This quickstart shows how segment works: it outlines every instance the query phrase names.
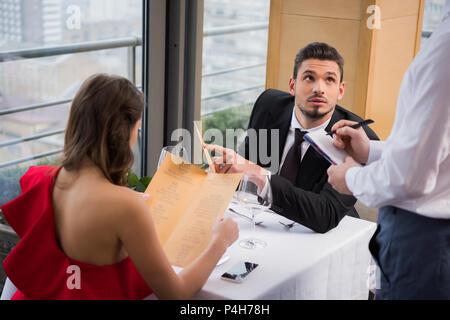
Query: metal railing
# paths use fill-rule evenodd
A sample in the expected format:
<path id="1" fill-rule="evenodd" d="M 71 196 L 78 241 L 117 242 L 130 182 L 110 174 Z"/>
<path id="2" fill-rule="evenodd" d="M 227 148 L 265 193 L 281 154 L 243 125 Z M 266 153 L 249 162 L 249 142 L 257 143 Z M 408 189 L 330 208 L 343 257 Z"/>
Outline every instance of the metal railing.
<path id="1" fill-rule="evenodd" d="M 130 37 L 111 40 L 103 40 L 99 41 L 55 46 L 7 51 L 0 52 L 0 62 L 14 61 L 26 59 L 39 58 L 63 55 L 89 52 L 121 48 L 128 48 L 128 77 L 134 83 L 136 83 L 135 69 L 136 65 L 136 47 L 142 45 L 142 39 L 135 37 Z M 0 116 L 61 105 L 72 102 L 73 99 L 64 99 L 50 102 L 40 103 L 2 110 L 0 110 Z M 58 149 L 22 158 L 7 162 L 0 163 L 0 169 L 8 167 L 29 161 L 39 159 L 60 153 L 64 150 L 61 148 Z M 15 139 L 0 143 L 0 148 L 8 146 L 64 133 L 65 129 L 60 129 L 44 133 L 34 135 L 24 138 Z"/>
<path id="2" fill-rule="evenodd" d="M 65 132 L 65 129 L 58 129 L 60 130 L 56 130 L 34 135 L 28 137 L 15 139 L 0 143 L 0 148 L 25 142 L 39 139 L 50 136 L 61 134 Z"/>
<path id="3" fill-rule="evenodd" d="M 259 88 L 264 87 L 264 84 L 259 84 L 257 85 L 251 86 L 249 87 L 241 88 L 224 92 L 203 97 L 202 100 L 203 101 L 210 100 L 227 96 L 251 90 L 254 90 Z"/>
<path id="4" fill-rule="evenodd" d="M 59 100 L 51 102 L 34 104 L 26 106 L 1 110 L 0 111 L 0 116 L 28 111 L 32 110 L 37 109 L 55 106 L 57 105 L 61 105 L 66 103 L 70 103 L 73 99 L 66 99 L 64 100 Z"/>
<path id="5" fill-rule="evenodd" d="M 268 27 L 268 22 L 262 22 L 260 23 L 254 23 L 237 25 L 220 27 L 216 27 L 204 30 L 203 37 L 207 37 L 245 32 L 261 30 L 266 30 Z M 238 71 L 246 70 L 263 66 L 267 63 L 260 63 L 237 67 L 202 74 L 202 78 L 208 77 L 226 74 Z M 259 84 L 251 87 L 242 88 L 202 97 L 201 100 L 205 101 L 214 99 L 254 89 L 264 86 L 264 84 Z"/>
<path id="6" fill-rule="evenodd" d="M 111 49 L 127 47 L 133 48 L 142 45 L 142 40 L 137 37 L 130 37 L 128 38 L 122 38 L 110 40 L 103 40 L 87 42 L 72 44 L 52 46 L 35 48 L 16 50 L 0 52 L 0 62 L 15 60 L 47 57 L 68 54 L 87 52 Z"/>
<path id="7" fill-rule="evenodd" d="M 39 58 L 68 54 L 72 54 L 120 48 L 129 48 L 128 57 L 128 76 L 133 83 L 135 83 L 135 63 L 136 47 L 142 45 L 142 39 L 135 37 L 128 38 L 123 38 L 119 39 L 98 41 L 47 47 L 41 48 L 36 48 L 17 50 L 0 52 L 0 62 L 15 61 L 24 59 Z M 44 108 L 67 103 L 71 103 L 72 99 L 66 99 L 51 102 L 43 103 L 0 111 L 0 116 L 7 114 L 22 112 L 40 108 Z"/>
<path id="8" fill-rule="evenodd" d="M 42 153 L 35 155 L 30 156 L 7 162 L 0 164 L 0 169 L 26 162 L 38 159 L 47 157 L 58 154 L 62 152 L 63 152 L 63 148 L 59 148 L 51 151 Z"/>
<path id="9" fill-rule="evenodd" d="M 268 30 L 268 22 L 262 22 L 260 23 L 255 23 L 221 27 L 217 27 L 205 30 L 203 36 L 206 37 L 231 34 L 245 32 L 261 30 Z M 218 93 L 205 96 L 201 98 L 202 102 L 205 101 L 221 98 L 232 95 L 248 91 L 264 88 L 265 84 L 263 83 L 256 85 Z M 267 64 L 262 62 L 255 64 L 249 65 L 226 69 L 212 72 L 204 73 L 202 76 L 203 78 L 208 77 L 226 74 L 234 72 L 256 68 L 265 66 Z M 205 116 L 227 109 L 226 107 L 220 109 L 216 109 L 211 111 L 202 112 L 201 116 Z"/>
<path id="10" fill-rule="evenodd" d="M 266 63 L 257 63 L 259 64 L 255 64 L 244 66 L 232 68 L 222 70 L 213 72 L 210 72 L 202 74 L 202 77 L 205 78 L 207 77 L 219 75 L 226 74 L 238 71 L 246 70 L 254 68 L 261 67 L 266 65 Z"/>
<path id="11" fill-rule="evenodd" d="M 54 46 L 6 51 L 0 52 L 0 62 L 14 61 L 26 59 L 30 59 L 97 51 L 120 48 L 128 48 L 127 64 L 128 68 L 128 78 L 136 84 L 136 47 L 142 46 L 142 40 L 137 37 L 130 37 L 111 40 L 105 40 Z M 205 28 L 203 36 L 206 37 L 238 33 L 268 29 L 268 23 L 253 23 L 247 24 L 206 29 Z M 56 106 L 71 103 L 73 99 L 64 99 L 54 101 L 34 104 L 18 107 L 0 110 L 0 116 Z M 39 139 L 64 133 L 65 129 L 61 129 L 16 139 L 10 140 L 0 143 L 0 148 L 25 142 Z M 0 164 L 0 169 L 37 159 L 60 153 L 63 149 L 58 149 L 51 151 L 18 159 Z M 209 77 L 265 66 L 264 62 L 250 65 L 243 66 L 216 71 L 203 74 L 202 77 Z M 201 101 L 205 101 L 263 87 L 264 83 L 259 85 L 233 90 L 203 97 Z"/>
<path id="12" fill-rule="evenodd" d="M 211 36 L 222 35 L 237 33 L 245 32 L 250 31 L 263 30 L 268 28 L 268 22 L 260 22 L 262 23 L 257 23 L 245 24 L 229 26 L 220 27 L 216 27 L 204 30 L 203 37 L 207 37 Z"/>

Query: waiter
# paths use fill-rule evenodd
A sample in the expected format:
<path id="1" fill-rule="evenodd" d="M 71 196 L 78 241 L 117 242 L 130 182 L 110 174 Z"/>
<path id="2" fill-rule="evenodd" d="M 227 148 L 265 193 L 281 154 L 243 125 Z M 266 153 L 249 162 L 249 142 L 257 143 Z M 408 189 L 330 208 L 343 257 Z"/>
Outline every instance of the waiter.
<path id="1" fill-rule="evenodd" d="M 344 194 L 352 194 L 369 207 L 379 207 L 378 227 L 368 246 L 380 270 L 380 286 L 376 293 L 376 299 L 450 299 L 450 31 L 450 0 L 447 0 L 441 22 L 435 31 L 419 52 L 404 76 L 399 95 L 395 120 L 391 134 L 385 142 L 368 140 L 362 129 L 354 129 L 347 127 L 355 122 L 341 121 L 333 126 L 332 130 L 339 129 L 334 137 L 334 143 L 338 148 L 345 149 L 350 155 L 343 164 L 328 168 L 329 183 L 338 191 Z M 362 167 L 359 163 L 367 164 Z"/>

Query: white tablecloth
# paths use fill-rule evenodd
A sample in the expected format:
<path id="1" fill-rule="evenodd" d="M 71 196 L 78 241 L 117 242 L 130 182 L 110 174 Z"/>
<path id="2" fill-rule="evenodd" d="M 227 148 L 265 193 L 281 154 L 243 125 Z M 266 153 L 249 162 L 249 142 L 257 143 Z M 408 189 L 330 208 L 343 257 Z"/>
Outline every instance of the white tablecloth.
<path id="1" fill-rule="evenodd" d="M 263 224 L 256 227 L 255 236 L 267 242 L 267 247 L 249 250 L 239 246 L 239 241 L 251 235 L 251 223 L 246 220 L 228 211 L 225 215 L 233 217 L 239 224 L 240 233 L 239 240 L 229 247 L 225 255 L 231 256 L 229 260 L 215 269 L 202 289 L 192 299 L 230 299 L 234 300 L 281 299 L 362 299 L 367 300 L 369 292 L 369 272 L 374 269 L 370 253 L 368 249 L 368 243 L 376 228 L 376 223 L 350 217 L 344 217 L 336 228 L 324 234 L 318 234 L 303 226 L 296 224 L 290 230 L 278 222 L 291 222 L 285 218 L 276 214 L 264 212 L 256 216 L 256 221 L 264 220 Z M 220 279 L 220 275 L 225 272 L 239 260 L 252 262 L 260 264 L 242 283 L 234 283 Z"/>
<path id="2" fill-rule="evenodd" d="M 369 277 L 371 258 L 368 248 L 368 243 L 376 228 L 376 224 L 371 222 L 350 217 L 345 217 L 336 228 L 324 234 L 315 233 L 309 229 L 297 224 L 289 230 L 278 222 L 291 222 L 277 214 L 264 212 L 256 216 L 256 221 L 264 220 L 263 224 L 256 227 L 255 235 L 268 243 L 267 247 L 250 250 L 239 246 L 239 241 L 251 235 L 251 223 L 247 220 L 227 211 L 226 215 L 232 216 L 239 224 L 240 237 L 225 253 L 231 259 L 216 268 L 201 291 L 196 294 L 193 299 L 342 299 L 367 299 L 369 290 Z M 242 283 L 234 283 L 220 279 L 220 275 L 228 270 L 233 264 L 240 260 L 252 262 L 260 264 Z M 16 289 L 8 280 L 2 295 L 2 299 L 9 299 Z M 156 299 L 153 294 L 148 299 Z"/>

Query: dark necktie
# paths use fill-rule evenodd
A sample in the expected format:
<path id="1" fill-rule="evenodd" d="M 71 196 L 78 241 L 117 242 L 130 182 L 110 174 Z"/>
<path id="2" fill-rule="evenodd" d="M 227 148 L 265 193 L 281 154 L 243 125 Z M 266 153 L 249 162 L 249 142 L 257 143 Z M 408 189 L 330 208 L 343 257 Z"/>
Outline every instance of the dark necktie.
<path id="1" fill-rule="evenodd" d="M 280 172 L 280 175 L 295 184 L 299 167 L 301 160 L 301 145 L 303 138 L 307 131 L 302 131 L 296 127 L 295 132 L 295 139 L 294 143 L 287 153 L 286 157 Z"/>

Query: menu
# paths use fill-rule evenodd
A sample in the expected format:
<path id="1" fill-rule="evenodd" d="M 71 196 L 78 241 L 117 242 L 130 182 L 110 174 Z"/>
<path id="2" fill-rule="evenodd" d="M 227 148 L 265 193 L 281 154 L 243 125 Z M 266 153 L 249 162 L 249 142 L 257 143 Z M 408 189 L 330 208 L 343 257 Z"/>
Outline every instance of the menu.
<path id="1" fill-rule="evenodd" d="M 243 174 L 218 174 L 205 171 L 194 165 L 186 163 L 175 155 L 169 153 L 153 177 L 145 193 L 150 194 L 147 203 L 154 221 L 158 237 L 171 264 L 175 266 L 185 267 L 198 257 L 208 245 L 212 236 L 212 226 L 216 219 L 223 216 Z"/>

